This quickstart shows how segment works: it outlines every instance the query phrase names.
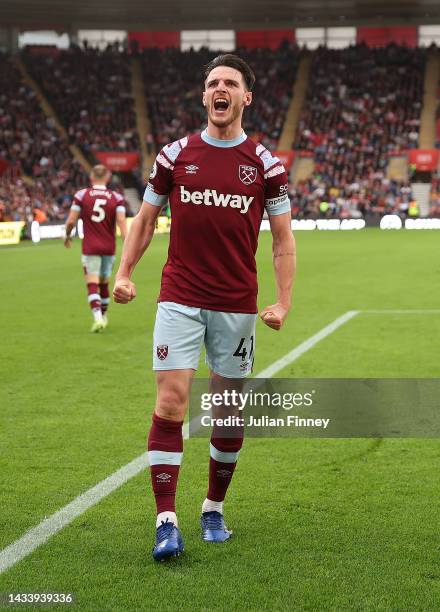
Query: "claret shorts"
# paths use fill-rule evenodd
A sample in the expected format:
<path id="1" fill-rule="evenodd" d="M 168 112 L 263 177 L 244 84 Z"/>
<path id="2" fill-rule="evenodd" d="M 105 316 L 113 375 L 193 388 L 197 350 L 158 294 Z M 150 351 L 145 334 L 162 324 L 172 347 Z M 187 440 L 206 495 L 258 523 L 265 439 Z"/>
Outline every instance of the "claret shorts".
<path id="1" fill-rule="evenodd" d="M 206 363 L 213 372 L 227 378 L 242 378 L 251 373 L 254 358 L 255 342 L 255 329 L 257 314 L 229 313 L 182 305 L 174 302 L 159 302 L 154 330 L 153 351 L 153 370 L 193 369 L 197 371 L 203 342 L 206 350 Z"/>

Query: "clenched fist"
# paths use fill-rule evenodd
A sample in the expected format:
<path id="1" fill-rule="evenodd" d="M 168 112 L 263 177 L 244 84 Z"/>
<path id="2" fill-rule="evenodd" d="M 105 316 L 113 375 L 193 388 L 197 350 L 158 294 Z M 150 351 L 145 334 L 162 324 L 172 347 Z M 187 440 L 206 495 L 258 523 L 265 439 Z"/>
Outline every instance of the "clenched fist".
<path id="1" fill-rule="evenodd" d="M 280 303 L 276 303 L 263 309 L 260 314 L 261 318 L 266 325 L 275 330 L 280 330 L 287 316 L 289 311 L 288 307 Z"/>
<path id="2" fill-rule="evenodd" d="M 136 296 L 136 286 L 130 279 L 126 278 L 115 279 L 115 284 L 113 290 L 113 298 L 116 303 L 126 304 L 132 301 Z"/>

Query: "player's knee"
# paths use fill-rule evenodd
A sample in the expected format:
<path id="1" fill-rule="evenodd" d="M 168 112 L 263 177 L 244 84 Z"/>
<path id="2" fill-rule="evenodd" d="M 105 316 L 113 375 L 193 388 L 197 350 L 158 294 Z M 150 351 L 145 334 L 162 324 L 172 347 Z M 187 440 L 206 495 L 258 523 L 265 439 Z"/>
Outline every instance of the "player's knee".
<path id="1" fill-rule="evenodd" d="M 156 413 L 163 418 L 176 419 L 182 418 L 182 413 L 184 412 L 187 400 L 186 392 L 178 386 L 172 386 L 159 392 L 156 404 Z"/>

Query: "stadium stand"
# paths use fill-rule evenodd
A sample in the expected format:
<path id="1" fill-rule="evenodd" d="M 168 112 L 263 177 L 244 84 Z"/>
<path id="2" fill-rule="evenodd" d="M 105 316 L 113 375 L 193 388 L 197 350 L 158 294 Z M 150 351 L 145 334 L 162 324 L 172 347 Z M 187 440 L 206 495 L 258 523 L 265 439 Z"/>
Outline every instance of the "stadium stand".
<path id="1" fill-rule="evenodd" d="M 413 196 L 411 186 L 408 182 L 401 182 L 388 179 L 381 170 L 373 173 L 367 178 L 342 185 L 333 186 L 327 177 L 315 172 L 311 178 L 296 185 L 290 185 L 290 193 L 293 216 L 297 218 L 315 218 L 319 217 L 360 218 L 372 214 L 406 213 Z"/>
<path id="2" fill-rule="evenodd" d="M 3 220 L 21 220 L 30 221 L 35 217 L 34 209 L 40 210 L 48 220 L 64 219 L 73 194 L 79 186 L 87 180 L 87 175 L 79 164 L 73 159 L 68 147 L 58 133 L 52 121 L 45 116 L 33 91 L 21 81 L 21 75 L 8 56 L 1 54 L 0 62 L 0 158 L 6 159 L 17 172 L 10 174 L 0 182 L 0 204 Z M 23 179 L 17 176 L 20 172 L 24 175 Z"/>
<path id="3" fill-rule="evenodd" d="M 417 147 L 423 91 L 423 79 L 426 54 L 425 49 L 411 49 L 393 44 L 384 48 L 372 49 L 362 44 L 341 50 L 318 49 L 313 56 L 308 93 L 301 117 L 294 148 L 313 157 L 315 162 L 315 173 L 311 179 L 300 184 L 294 191 L 294 207 L 306 211 L 314 208 L 313 203 L 317 197 L 331 204 L 331 210 L 338 214 L 342 209 L 351 214 L 363 214 L 367 206 L 398 211 L 412 197 L 407 183 L 390 181 L 385 177 L 390 155 L 402 155 L 409 149 Z"/>
<path id="4" fill-rule="evenodd" d="M 142 54 L 142 59 L 147 100 L 155 141 L 158 147 L 201 129 L 205 123 L 205 111 L 201 105 L 203 75 L 201 68 L 218 54 L 206 49 L 185 52 L 175 49 L 145 49 Z M 257 77 L 254 93 L 254 104 L 245 111 L 244 128 L 249 135 L 254 137 L 271 150 L 276 149 L 290 100 L 292 88 L 298 66 L 299 52 L 285 43 L 278 50 L 262 49 L 238 49 L 237 53 L 253 67 Z"/>
<path id="5" fill-rule="evenodd" d="M 82 49 L 76 46 L 58 53 L 47 55 L 24 54 L 24 60 L 30 72 L 38 82 L 55 109 L 61 122 L 66 129 L 71 143 L 79 146 L 92 163 L 95 151 L 139 151 L 139 140 L 136 130 L 136 120 L 131 89 L 129 56 L 123 51 L 112 45 L 103 51 L 88 48 Z"/>
<path id="6" fill-rule="evenodd" d="M 319 49 L 312 53 L 309 84 L 293 147 L 297 158 L 308 156 L 315 162 L 312 176 L 290 187 L 293 214 L 298 217 L 360 217 L 369 213 L 398 212 L 405 214 L 413 197 L 410 182 L 392 180 L 386 176 L 390 155 L 405 155 L 407 150 L 417 147 L 423 95 L 423 76 L 428 50 L 393 45 L 375 49 L 360 44 L 340 50 Z M 140 147 L 131 85 L 130 54 L 117 45 L 110 45 L 106 50 L 72 47 L 68 50 L 34 54 L 28 50 L 21 54 L 26 66 L 53 106 L 68 135 L 69 143 L 65 142 L 51 119 L 45 116 L 34 93 L 21 79 L 20 73 L 7 56 L 0 56 L 0 155 L 23 173 L 23 178 L 3 179 L 0 192 L 2 219 L 31 220 L 39 209 L 50 220 L 64 219 L 74 191 L 88 183 L 87 173 L 70 153 L 68 143 L 77 144 L 91 162 L 98 151 L 138 151 Z M 141 68 L 155 148 L 202 128 L 205 122 L 205 112 L 200 103 L 202 88 L 201 68 L 217 54 L 205 48 L 183 52 L 177 49 L 148 49 L 134 52 Z M 245 130 L 271 150 L 276 149 L 291 100 L 293 86 L 303 52 L 284 42 L 278 49 L 237 49 L 238 53 L 251 64 L 257 75 L 254 104 L 245 112 Z M 434 179 L 430 205 L 432 214 L 440 214 L 438 179 Z"/>

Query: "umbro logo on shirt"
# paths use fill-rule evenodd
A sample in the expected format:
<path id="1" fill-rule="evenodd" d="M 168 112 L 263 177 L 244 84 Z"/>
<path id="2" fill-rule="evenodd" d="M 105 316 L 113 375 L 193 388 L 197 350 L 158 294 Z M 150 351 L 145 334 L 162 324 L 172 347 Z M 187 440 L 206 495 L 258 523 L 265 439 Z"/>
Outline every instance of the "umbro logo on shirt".
<path id="1" fill-rule="evenodd" d="M 186 172 L 186 174 L 196 174 L 199 169 L 199 167 L 195 165 L 187 165 L 189 166 L 185 166 Z"/>

